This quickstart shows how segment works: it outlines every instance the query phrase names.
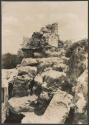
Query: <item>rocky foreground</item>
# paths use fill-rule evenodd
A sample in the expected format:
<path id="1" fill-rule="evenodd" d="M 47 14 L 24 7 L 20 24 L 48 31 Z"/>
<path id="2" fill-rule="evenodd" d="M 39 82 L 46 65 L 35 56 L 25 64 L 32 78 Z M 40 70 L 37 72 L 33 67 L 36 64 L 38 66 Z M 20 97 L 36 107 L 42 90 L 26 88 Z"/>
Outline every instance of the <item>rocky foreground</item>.
<path id="1" fill-rule="evenodd" d="M 9 100 L 8 100 L 10 112 L 12 112 L 15 114 L 22 114 L 25 116 L 21 119 L 21 123 L 63 123 L 61 124 L 68 123 L 76 123 L 78 124 L 87 123 L 87 116 L 88 88 L 88 72 L 87 68 L 88 50 L 88 41 L 86 40 L 82 40 L 71 44 L 69 44 L 65 42 L 63 47 L 51 47 L 51 48 L 47 50 L 48 49 L 45 50 L 46 56 L 44 56 L 40 57 L 41 52 L 34 57 L 27 57 L 23 58 L 22 62 L 14 70 L 15 72 L 14 77 L 10 78 L 9 83 Z"/>

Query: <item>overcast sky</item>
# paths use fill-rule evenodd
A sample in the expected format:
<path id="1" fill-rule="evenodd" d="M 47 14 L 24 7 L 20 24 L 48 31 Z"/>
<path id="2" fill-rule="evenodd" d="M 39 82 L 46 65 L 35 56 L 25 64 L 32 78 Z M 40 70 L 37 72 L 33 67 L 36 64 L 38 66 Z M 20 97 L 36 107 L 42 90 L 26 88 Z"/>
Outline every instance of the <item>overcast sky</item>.
<path id="1" fill-rule="evenodd" d="M 88 2 L 86 1 L 79 1 L 63 2 L 59 2 L 55 1 L 57 2 L 2 2 L 2 53 L 6 53 L 8 52 L 13 53 L 17 53 L 18 49 L 21 47 L 20 43 L 21 45 L 24 36 L 27 37 L 31 37 L 31 34 L 35 31 L 39 31 L 41 27 L 42 26 L 56 22 L 58 22 L 59 26 L 59 31 L 60 39 L 63 40 L 71 40 L 75 41 L 79 40 L 83 38 L 87 38 L 88 28 Z"/>

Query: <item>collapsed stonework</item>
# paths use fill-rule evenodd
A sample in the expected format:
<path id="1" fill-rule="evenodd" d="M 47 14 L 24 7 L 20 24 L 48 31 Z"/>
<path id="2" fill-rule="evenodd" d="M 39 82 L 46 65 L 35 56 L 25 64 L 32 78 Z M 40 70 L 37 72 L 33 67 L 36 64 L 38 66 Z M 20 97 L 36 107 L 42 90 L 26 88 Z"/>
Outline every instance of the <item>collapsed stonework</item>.
<path id="1" fill-rule="evenodd" d="M 33 33 L 31 38 L 29 40 L 25 45 L 23 43 L 23 48 L 31 49 L 29 48 L 33 47 L 33 50 L 35 47 L 35 50 L 38 46 L 39 48 L 42 47 L 44 45 L 50 44 L 48 45 L 58 47 L 58 42 L 59 38 L 58 31 L 58 25 L 59 24 L 55 23 L 51 25 L 50 24 L 45 26 L 44 28 L 43 26 L 39 32 L 35 32 Z"/>
<path id="2" fill-rule="evenodd" d="M 40 32 L 33 33 L 32 37 L 31 37 L 23 47 L 22 50 L 24 54 L 24 57 L 21 63 L 16 68 L 17 74 L 15 74 L 15 77 L 12 77 L 9 82 L 13 87 L 12 92 L 8 101 L 9 105 L 9 110 L 15 114 L 22 114 L 25 116 L 22 120 L 21 123 L 57 123 L 61 124 L 66 123 L 70 120 L 70 123 L 87 123 L 86 116 L 87 108 L 87 99 L 88 101 L 87 90 L 87 77 L 88 79 L 87 72 L 87 40 L 82 40 L 77 42 L 70 45 L 68 43 L 64 43 L 59 40 L 58 29 L 58 25 L 59 24 L 55 23 L 41 28 Z M 71 110 L 72 110 L 74 114 L 74 118 L 72 120 L 71 117 Z M 59 43 L 60 42 L 62 46 L 60 48 Z M 81 118 L 84 117 L 84 119 Z M 69 45 L 64 45 L 67 44 Z"/>
<path id="3" fill-rule="evenodd" d="M 34 32 L 31 37 L 32 38 L 25 38 L 23 43 L 22 46 L 22 50 L 25 56 L 28 57 L 32 56 L 32 57 L 36 56 L 34 57 L 42 57 L 47 55 L 45 51 L 49 49 L 51 47 L 58 47 L 59 43 L 61 43 L 60 39 L 59 41 L 58 28 L 58 23 L 52 23 L 54 24 L 49 24 L 44 27 L 41 28 L 39 32 Z"/>

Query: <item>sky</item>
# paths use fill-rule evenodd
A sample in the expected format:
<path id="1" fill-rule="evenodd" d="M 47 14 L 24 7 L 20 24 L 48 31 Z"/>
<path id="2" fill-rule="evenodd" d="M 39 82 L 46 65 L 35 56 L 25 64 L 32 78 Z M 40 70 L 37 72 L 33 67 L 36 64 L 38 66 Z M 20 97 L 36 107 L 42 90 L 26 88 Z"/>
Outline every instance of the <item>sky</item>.
<path id="1" fill-rule="evenodd" d="M 19 49 L 20 47 L 21 49 L 21 44 L 23 40 L 23 37 L 31 37 L 32 33 L 36 31 L 39 31 L 42 26 L 53 23 L 58 22 L 59 30 L 59 35 L 61 40 L 71 40 L 74 42 L 81 39 L 89 37 L 88 36 L 88 2 L 86 1 L 70 1 L 65 2 L 65 1 L 62 2 L 58 1 L 60 2 L 55 1 L 47 2 L 39 1 L 41 2 L 16 2 L 12 1 L 14 2 L 7 1 L 9 2 L 2 2 L 2 54 L 9 52 L 13 54 L 16 54 Z"/>

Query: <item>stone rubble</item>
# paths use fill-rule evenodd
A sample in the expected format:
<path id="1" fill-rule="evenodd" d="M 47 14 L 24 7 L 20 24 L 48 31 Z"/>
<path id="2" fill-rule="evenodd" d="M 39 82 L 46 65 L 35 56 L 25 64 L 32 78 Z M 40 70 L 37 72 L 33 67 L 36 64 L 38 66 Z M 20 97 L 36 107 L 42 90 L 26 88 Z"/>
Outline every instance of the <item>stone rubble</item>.
<path id="1" fill-rule="evenodd" d="M 40 32 L 34 32 L 32 36 L 29 40 L 25 41 L 28 42 L 24 44 L 22 50 L 24 54 L 24 57 L 21 63 L 16 68 L 17 73 L 14 78 L 13 76 L 9 82 L 13 85 L 12 95 L 11 95 L 9 100 L 8 100 L 10 112 L 11 111 L 15 113 L 20 113 L 25 115 L 26 116 L 22 119 L 21 123 L 56 123 L 63 124 L 65 123 L 67 118 L 69 117 L 71 124 L 74 123 L 82 123 L 86 122 L 87 103 L 88 97 L 87 92 L 88 94 L 88 82 L 87 77 L 88 79 L 87 64 L 87 40 L 82 40 L 75 43 L 71 43 L 71 46 L 70 44 L 61 42 L 58 35 L 58 26 L 56 23 L 51 25 L 46 25 L 45 27 L 41 28 Z M 71 109 L 72 107 L 74 110 L 74 119 L 71 119 L 69 114 Z M 58 45 L 62 44 L 62 46 Z M 83 119 L 81 118 L 84 117 Z"/>
<path id="2" fill-rule="evenodd" d="M 27 117 L 23 118 L 21 123 L 51 123 L 49 124 L 56 123 L 64 123 L 65 120 L 69 112 L 70 108 L 72 105 L 72 100 L 73 102 L 72 98 L 73 99 L 72 95 L 68 94 L 67 93 L 60 90 L 58 90 L 53 97 L 48 107 L 43 115 L 39 117 L 32 113 L 32 117 L 31 114 L 25 116 Z M 56 117 L 55 115 L 56 113 Z"/>
<path id="3" fill-rule="evenodd" d="M 37 96 L 33 95 L 34 96 L 30 96 L 18 97 L 14 97 L 10 99 L 9 100 L 9 104 L 10 110 L 14 112 L 21 113 L 22 111 L 25 112 L 32 112 L 34 109 L 35 108 L 31 106 L 31 103 L 37 99 Z"/>

